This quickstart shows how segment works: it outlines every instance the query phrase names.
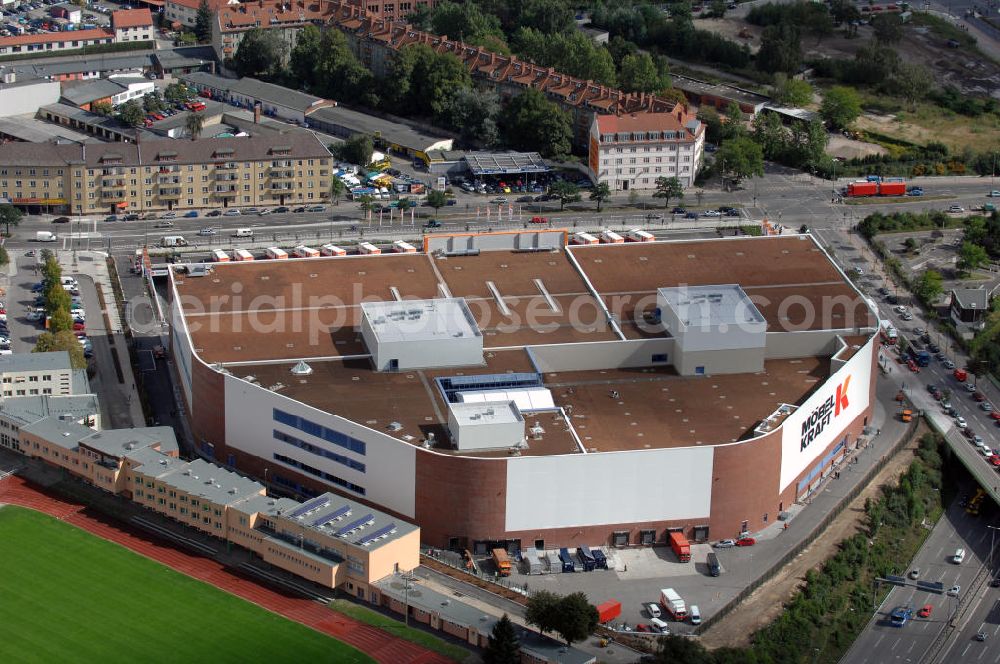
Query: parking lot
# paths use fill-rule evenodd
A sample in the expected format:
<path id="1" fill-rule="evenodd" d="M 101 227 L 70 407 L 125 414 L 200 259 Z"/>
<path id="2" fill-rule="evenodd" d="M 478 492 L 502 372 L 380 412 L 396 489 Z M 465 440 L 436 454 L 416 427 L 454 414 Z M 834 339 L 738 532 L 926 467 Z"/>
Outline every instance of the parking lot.
<path id="1" fill-rule="evenodd" d="M 962 243 L 963 230 L 952 228 L 942 230 L 894 233 L 880 236 L 880 240 L 889 251 L 898 259 L 909 278 L 918 278 L 926 269 L 933 269 L 941 273 L 944 280 L 943 287 L 945 293 L 955 287 L 976 287 L 983 284 L 990 289 L 1000 283 L 1000 275 L 987 271 L 980 271 L 970 276 L 962 275 L 957 269 L 958 254 Z M 907 243 L 912 238 L 913 241 L 908 248 Z"/>
<path id="2" fill-rule="evenodd" d="M 14 36 L 26 34 L 43 34 L 83 28 L 105 27 L 109 25 L 111 12 L 119 7 L 113 5 L 91 4 L 81 11 L 81 21 L 71 25 L 67 19 L 53 15 L 52 9 L 61 3 L 57 0 L 36 0 L 30 3 L 25 2 L 16 6 L 4 7 L 3 12 L 3 21 L 0 27 L 0 36 Z M 66 27 L 72 25 L 73 28 Z"/>

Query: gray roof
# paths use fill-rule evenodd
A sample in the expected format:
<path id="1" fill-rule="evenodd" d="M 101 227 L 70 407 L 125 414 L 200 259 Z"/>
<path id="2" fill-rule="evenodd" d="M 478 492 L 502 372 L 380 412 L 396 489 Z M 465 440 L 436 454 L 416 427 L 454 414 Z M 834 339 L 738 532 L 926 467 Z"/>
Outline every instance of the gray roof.
<path id="1" fill-rule="evenodd" d="M 156 472 L 159 464 L 144 464 L 139 470 L 144 473 L 153 475 L 159 480 L 176 489 L 193 496 L 197 496 L 215 504 L 230 504 L 241 500 L 252 494 L 258 493 L 265 487 L 255 481 L 200 459 L 185 463 L 164 465 L 165 472 Z"/>
<path id="2" fill-rule="evenodd" d="M 797 120 L 808 122 L 819 119 L 820 115 L 817 112 L 795 107 L 785 107 L 769 103 L 764 105 L 764 110 L 776 113 L 783 116 Z"/>
<path id="3" fill-rule="evenodd" d="M 417 607 L 428 613 L 439 616 L 442 620 L 466 628 L 472 628 L 484 635 L 489 635 L 499 618 L 458 600 L 453 596 L 437 592 L 420 584 L 419 578 L 415 584 L 411 581 L 407 592 L 404 576 L 396 574 L 376 582 L 382 592 L 397 600 Z M 597 660 L 594 656 L 576 648 L 567 646 L 549 637 L 540 635 L 515 623 L 514 627 L 519 639 L 522 651 L 532 654 L 539 660 L 564 664 L 589 664 Z"/>
<path id="4" fill-rule="evenodd" d="M 425 152 L 442 143 L 449 143 L 453 140 L 442 135 L 432 135 L 415 126 L 410 125 L 339 106 L 320 108 L 309 115 L 308 120 L 311 125 L 317 125 L 321 130 L 323 123 L 333 126 L 342 127 L 353 133 L 373 135 L 378 131 L 383 141 L 410 149 Z"/>
<path id="5" fill-rule="evenodd" d="M 547 172 L 551 169 L 537 152 L 508 152 L 502 153 L 478 152 L 468 152 L 464 157 L 473 175 L 491 175 Z"/>
<path id="6" fill-rule="evenodd" d="M 110 79 L 98 79 L 75 84 L 67 84 L 63 86 L 62 97 L 71 103 L 79 105 L 89 103 L 121 93 L 128 88 Z"/>
<path id="7" fill-rule="evenodd" d="M 21 431 L 30 433 L 50 443 L 68 450 L 73 450 L 77 448 L 80 441 L 95 433 L 94 429 L 81 425 L 74 421 L 64 420 L 56 415 L 41 419 L 26 426 L 21 427 Z"/>
<path id="8" fill-rule="evenodd" d="M 24 426 L 53 415 L 71 415 L 76 421 L 100 413 L 100 407 L 97 397 L 91 393 L 77 396 L 52 396 L 48 395 L 4 398 L 0 404 L 0 415 L 9 420 L 19 422 L 19 426 Z"/>
<path id="9" fill-rule="evenodd" d="M 271 496 L 253 495 L 231 505 L 230 508 L 244 514 L 251 515 L 255 513 L 259 513 L 267 515 L 274 515 L 292 511 L 302 503 L 290 498 L 282 498 Z"/>
<path id="10" fill-rule="evenodd" d="M 466 156 L 466 152 L 461 150 L 435 150 L 427 152 L 428 159 L 432 162 L 459 162 Z"/>
<path id="11" fill-rule="evenodd" d="M 148 69 L 151 65 L 150 54 L 136 55 L 89 56 L 82 58 L 56 62 L 42 61 L 31 63 L 11 62 L 3 68 L 13 70 L 19 75 L 31 75 L 39 77 L 56 76 L 68 74 L 87 72 L 96 72 L 100 73 L 130 70 L 134 69 L 141 70 Z"/>
<path id="12" fill-rule="evenodd" d="M 124 457 L 132 461 L 134 468 L 143 468 L 143 472 L 148 475 L 157 476 L 168 471 L 168 470 L 186 465 L 187 462 L 177 458 L 168 456 L 162 452 L 152 448 L 141 448 L 139 449 L 129 450 L 124 453 Z M 161 470 L 157 472 L 153 466 L 159 466 Z"/>
<path id="13" fill-rule="evenodd" d="M 98 139 L 65 126 L 59 126 L 36 119 L 32 116 L 21 115 L 0 118 L 0 134 L 14 138 L 18 140 L 35 143 L 50 142 L 94 142 Z"/>
<path id="14" fill-rule="evenodd" d="M 265 101 L 275 105 L 293 109 L 305 113 L 318 104 L 327 100 L 306 93 L 247 77 L 240 79 L 230 79 L 204 72 L 194 72 L 194 73 L 182 75 L 180 79 L 195 85 L 224 91 L 230 94 L 237 94 L 260 101 Z"/>
<path id="15" fill-rule="evenodd" d="M 984 288 L 963 288 L 952 290 L 952 298 L 959 308 L 969 310 L 977 310 L 984 311 L 988 309 L 989 305 L 989 298 L 988 291 Z"/>
<path id="16" fill-rule="evenodd" d="M 159 443 L 163 453 L 177 451 L 178 447 L 174 433 L 171 427 L 160 427 L 113 429 L 99 431 L 80 441 L 81 444 L 113 457 L 122 458 L 128 451 L 152 447 Z"/>
<path id="17" fill-rule="evenodd" d="M 17 353 L 10 355 L 0 356 L 0 373 L 50 370 L 54 371 L 71 369 L 71 365 L 69 353 L 65 351 L 53 351 L 41 353 Z M 37 149 L 40 147 L 27 144 L 21 144 Z M 64 146 L 51 146 L 55 148 Z"/>
<path id="18" fill-rule="evenodd" d="M 390 515 L 339 495 L 327 492 L 296 506 L 292 506 L 274 515 L 313 531 L 339 540 L 345 544 L 367 548 L 375 548 L 415 531 L 417 526 L 398 519 Z M 349 535 L 345 529 L 350 529 Z"/>
<path id="19" fill-rule="evenodd" d="M 184 127 L 187 121 L 188 116 L 193 113 L 189 111 L 183 111 L 175 114 L 176 115 L 166 117 L 162 120 L 154 122 L 151 129 L 155 130 L 164 131 Z M 205 118 L 221 116 L 227 105 L 207 99 L 203 101 L 207 108 L 199 113 Z M 203 133 L 208 135 L 216 130 L 216 125 L 209 125 L 206 123 Z"/>
<path id="20" fill-rule="evenodd" d="M 195 46 L 158 50 L 152 54 L 152 59 L 163 69 L 168 71 L 176 68 L 193 67 L 216 61 L 215 50 L 210 46 Z"/>
<path id="21" fill-rule="evenodd" d="M 760 107 L 771 99 L 768 96 L 727 84 L 714 84 L 678 74 L 671 74 L 673 86 L 683 91 L 698 95 L 710 95 L 718 98 L 731 100 Z"/>
<path id="22" fill-rule="evenodd" d="M 86 369 L 76 369 L 72 371 L 71 378 L 71 394 L 78 395 L 89 394 L 91 391 Z"/>

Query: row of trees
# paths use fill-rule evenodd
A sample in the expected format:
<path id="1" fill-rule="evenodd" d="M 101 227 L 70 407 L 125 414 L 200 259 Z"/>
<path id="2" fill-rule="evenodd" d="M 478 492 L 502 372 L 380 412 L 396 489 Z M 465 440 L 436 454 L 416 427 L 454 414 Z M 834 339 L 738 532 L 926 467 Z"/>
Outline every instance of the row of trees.
<path id="1" fill-rule="evenodd" d="M 79 369 L 87 367 L 82 347 L 73 332 L 73 321 L 70 311 L 71 299 L 69 294 L 62 286 L 62 270 L 52 251 L 45 250 L 42 254 L 42 281 L 48 324 L 48 330 L 39 335 L 32 352 L 68 351 L 73 368 Z"/>
<path id="2" fill-rule="evenodd" d="M 578 592 L 563 596 L 544 590 L 540 590 L 533 593 L 528 599 L 525 616 L 527 623 L 536 626 L 542 634 L 553 632 L 558 634 L 568 645 L 584 640 L 596 629 L 599 617 L 597 610 L 588 600 L 584 593 Z"/>

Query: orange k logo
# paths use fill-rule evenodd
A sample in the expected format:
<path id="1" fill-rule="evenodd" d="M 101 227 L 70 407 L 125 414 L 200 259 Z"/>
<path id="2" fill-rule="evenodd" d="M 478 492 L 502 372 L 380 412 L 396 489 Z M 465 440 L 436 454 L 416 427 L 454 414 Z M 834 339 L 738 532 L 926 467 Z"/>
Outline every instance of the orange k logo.
<path id="1" fill-rule="evenodd" d="M 842 410 L 846 410 L 849 404 L 847 393 L 851 377 L 850 374 L 842 384 L 838 386 L 836 391 L 835 412 L 836 417 Z"/>

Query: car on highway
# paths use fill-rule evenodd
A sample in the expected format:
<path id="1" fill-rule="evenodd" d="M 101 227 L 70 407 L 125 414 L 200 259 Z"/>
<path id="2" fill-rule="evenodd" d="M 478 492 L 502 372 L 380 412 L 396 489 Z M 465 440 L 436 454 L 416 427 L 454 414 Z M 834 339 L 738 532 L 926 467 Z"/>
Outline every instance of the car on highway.
<path id="1" fill-rule="evenodd" d="M 686 209 L 682 207 L 676 207 L 671 210 L 671 214 L 680 214 L 682 215 L 687 213 Z"/>
<path id="2" fill-rule="evenodd" d="M 906 194 L 909 196 L 913 196 L 915 197 L 922 196 L 924 193 L 923 189 L 919 187 L 911 187 Z"/>
<path id="3" fill-rule="evenodd" d="M 501 196 L 493 199 L 490 202 L 494 204 L 504 204 L 508 203 L 508 199 L 505 197 Z"/>
<path id="4" fill-rule="evenodd" d="M 722 213 L 716 210 L 707 210 L 702 212 L 701 216 L 706 217 L 717 218 L 722 216 Z"/>
<path id="5" fill-rule="evenodd" d="M 922 618 L 929 618 L 931 615 L 934 607 L 930 604 L 925 604 L 918 612 L 918 616 Z"/>
<path id="6" fill-rule="evenodd" d="M 57 224 L 70 223 L 71 219 L 69 217 L 63 216 L 53 218 L 52 223 Z"/>
<path id="7" fill-rule="evenodd" d="M 199 230 L 197 235 L 202 236 L 211 236 L 217 234 L 217 230 L 212 227 L 207 227 Z"/>
<path id="8" fill-rule="evenodd" d="M 168 220 L 161 220 L 154 223 L 154 228 L 170 228 L 174 226 L 172 222 Z"/>
<path id="9" fill-rule="evenodd" d="M 992 190 L 986 195 L 989 197 L 1000 197 L 1000 190 Z"/>
<path id="10" fill-rule="evenodd" d="M 976 388 L 974 384 L 972 383 L 968 383 L 968 382 L 964 384 L 965 386 L 966 391 L 972 393 L 976 392 Z"/>
<path id="11" fill-rule="evenodd" d="M 197 218 L 199 213 L 195 210 L 191 210 L 184 214 L 183 217 L 188 218 Z"/>
<path id="12" fill-rule="evenodd" d="M 959 205 L 950 205 L 947 211 L 950 213 L 964 213 L 965 209 Z"/>
<path id="13" fill-rule="evenodd" d="M 950 360 L 946 360 L 943 364 L 945 368 L 949 370 L 953 370 L 956 366 L 954 362 Z"/>
<path id="14" fill-rule="evenodd" d="M 726 539 L 715 543 L 713 546 L 716 548 L 731 548 L 736 546 L 736 540 L 732 539 Z"/>
<path id="15" fill-rule="evenodd" d="M 756 543 L 756 539 L 752 537 L 742 537 L 736 541 L 736 546 L 741 547 L 754 546 Z"/>
<path id="16" fill-rule="evenodd" d="M 258 216 L 267 216 L 271 214 L 272 214 L 272 210 L 268 208 L 263 208 L 258 211 Z"/>
<path id="17" fill-rule="evenodd" d="M 964 417 L 960 416 L 955 417 L 956 426 L 961 429 L 966 429 L 968 425 Z"/>
<path id="18" fill-rule="evenodd" d="M 178 213 L 170 211 L 172 212 L 167 212 L 162 215 L 160 219 L 173 219 L 177 218 L 177 214 Z"/>
<path id="19" fill-rule="evenodd" d="M 950 588 L 947 592 L 948 596 L 956 597 L 961 591 L 961 586 L 957 584 Z"/>
<path id="20" fill-rule="evenodd" d="M 936 344 L 932 343 L 928 343 L 928 350 L 932 353 L 936 354 L 941 352 L 941 351 L 940 347 Z"/>
<path id="21" fill-rule="evenodd" d="M 977 402 L 981 402 L 979 403 L 985 402 L 986 397 L 984 396 L 986 395 L 979 391 L 977 391 L 973 393 L 973 399 Z"/>
<path id="22" fill-rule="evenodd" d="M 289 207 L 284 206 L 280 206 L 275 208 L 274 207 L 273 213 L 278 214 L 282 214 L 287 213 L 290 211 Z"/>
<path id="23" fill-rule="evenodd" d="M 314 205 L 306 207 L 306 212 L 315 213 L 322 212 L 326 209 L 324 205 Z"/>
<path id="24" fill-rule="evenodd" d="M 549 222 L 548 218 L 543 216 L 533 216 L 530 220 L 531 223 L 540 224 L 544 224 Z"/>
<path id="25" fill-rule="evenodd" d="M 242 214 L 240 210 L 235 208 L 233 209 L 229 209 L 222 215 L 225 216 L 231 217 L 236 216 L 241 216 Z"/>
<path id="26" fill-rule="evenodd" d="M 435 219 L 432 219 L 427 222 L 424 225 L 425 228 L 439 228 L 442 226 L 441 222 Z"/>
<path id="27" fill-rule="evenodd" d="M 218 209 L 209 212 L 204 216 L 209 217 L 216 217 L 221 216 L 223 215 L 223 211 Z"/>

